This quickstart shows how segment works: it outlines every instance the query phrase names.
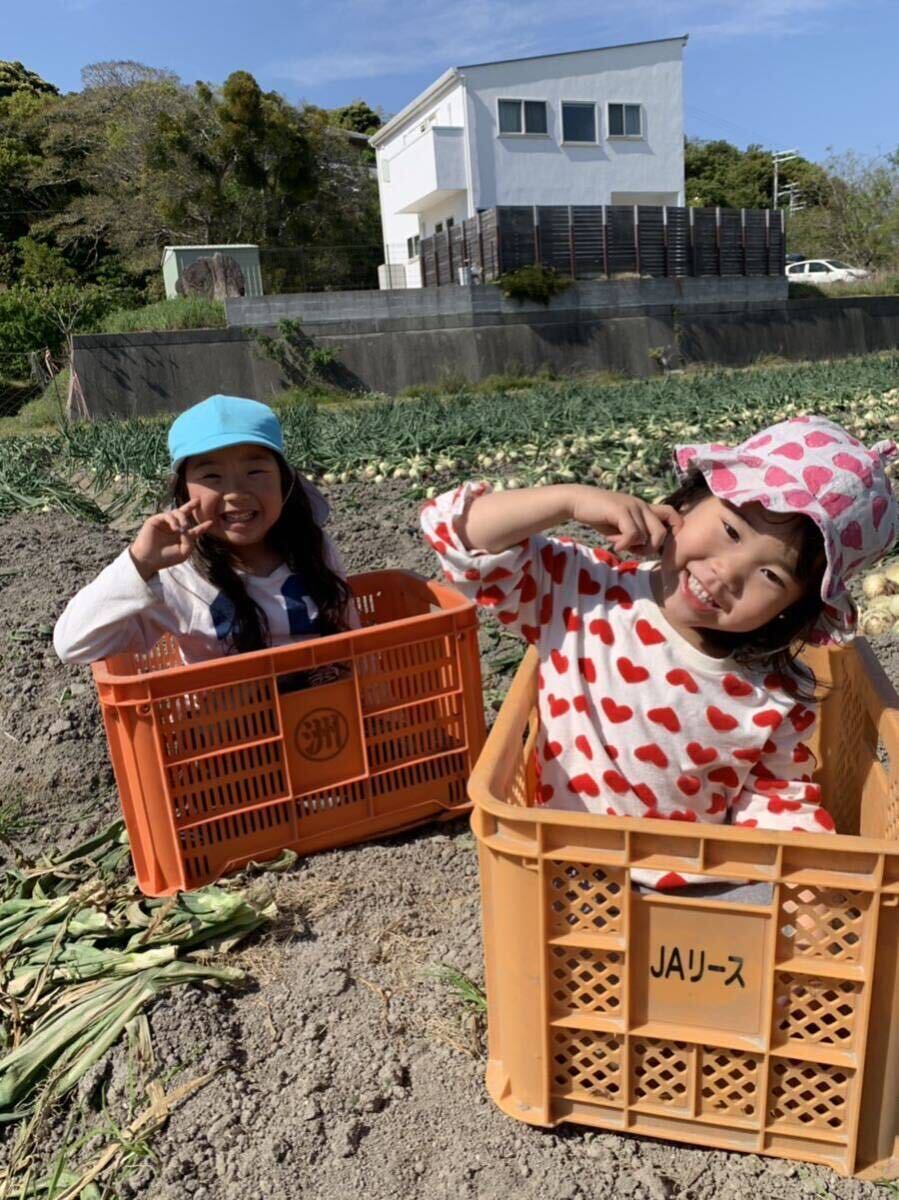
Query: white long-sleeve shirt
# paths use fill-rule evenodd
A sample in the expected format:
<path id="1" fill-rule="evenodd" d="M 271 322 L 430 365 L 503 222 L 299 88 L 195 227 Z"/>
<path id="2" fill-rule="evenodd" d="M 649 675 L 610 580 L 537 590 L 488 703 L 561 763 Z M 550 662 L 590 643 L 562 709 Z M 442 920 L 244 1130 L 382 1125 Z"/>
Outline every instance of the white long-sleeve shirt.
<path id="1" fill-rule="evenodd" d="M 567 540 L 534 536 L 498 554 L 467 549 L 461 533 L 471 499 L 489 489 L 468 483 L 428 504 L 422 514 L 423 531 L 440 559 L 446 578 L 478 604 L 492 608 L 501 622 L 537 647 L 541 664 L 539 676 L 538 802 L 556 808 L 607 814 L 721 824 L 730 818 L 736 825 L 821 832 L 833 830 L 833 820 L 821 805 L 820 788 L 810 780 L 816 761 L 804 741 L 817 719 L 813 709 L 795 701 L 774 676 L 750 671 L 730 658 L 714 658 L 693 647 L 669 624 L 654 599 L 651 587 L 652 563 L 619 563 L 608 553 Z M 640 881 L 673 888 L 702 877 L 640 872 Z"/>
<path id="2" fill-rule="evenodd" d="M 227 654 L 233 607 L 225 595 L 199 574 L 190 561 L 160 571 L 148 581 L 143 580 L 127 549 L 71 599 L 55 625 L 53 644 L 63 662 L 87 664 L 121 652 L 147 652 L 165 633 L 177 636 L 184 663 L 201 662 Z M 273 647 L 320 636 L 319 610 L 308 594 L 301 577 L 283 565 L 267 576 L 240 574 L 248 593 L 266 616 Z M 325 536 L 325 556 L 329 567 L 345 579 L 346 571 L 334 543 Z M 350 605 L 349 625 L 359 624 L 354 605 Z"/>

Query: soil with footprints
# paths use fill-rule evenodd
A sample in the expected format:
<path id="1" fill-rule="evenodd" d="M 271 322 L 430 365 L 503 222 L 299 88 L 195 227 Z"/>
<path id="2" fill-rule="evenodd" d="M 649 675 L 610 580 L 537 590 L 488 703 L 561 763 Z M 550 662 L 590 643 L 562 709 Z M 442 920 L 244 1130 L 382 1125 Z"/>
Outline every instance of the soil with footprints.
<path id="1" fill-rule="evenodd" d="M 564 1126 L 548 1131 L 521 1124 L 499 1113 L 484 1090 L 484 1033 L 480 1018 L 442 978 L 442 965 L 483 981 L 476 846 L 464 821 L 304 859 L 284 874 L 263 873 L 281 911 L 277 922 L 232 956 L 250 975 L 241 989 L 182 988 L 159 999 L 149 1010 L 157 1070 L 174 1085 L 211 1072 L 211 1080 L 176 1109 L 136 1169 L 115 1181 L 111 1195 L 159 1200 L 242 1200 L 245 1196 L 388 1200 L 602 1200 L 618 1196 L 644 1200 L 741 1200 L 748 1195 L 783 1200 L 815 1195 L 850 1200 L 889 1194 L 875 1184 L 841 1179 L 826 1169 Z M 127 533 L 50 513 L 14 517 L 0 522 L 0 830 L 8 845 L 27 854 L 79 841 L 118 815 L 118 803 L 90 671 L 60 665 L 48 635 L 67 598 L 127 545 Z M 399 567 L 435 575 L 435 559 L 418 535 L 418 503 L 398 484 L 333 488 L 331 530 L 352 571 Z M 118 1045 L 78 1085 L 79 1129 L 134 1115 L 136 1101 L 125 1045 Z M 522 650 L 488 618 L 481 629 L 486 707 L 492 718 Z M 874 645 L 891 678 L 899 684 L 899 643 L 884 637 Z M 67 1103 L 52 1122 L 43 1153 L 49 1163 L 65 1128 Z"/>

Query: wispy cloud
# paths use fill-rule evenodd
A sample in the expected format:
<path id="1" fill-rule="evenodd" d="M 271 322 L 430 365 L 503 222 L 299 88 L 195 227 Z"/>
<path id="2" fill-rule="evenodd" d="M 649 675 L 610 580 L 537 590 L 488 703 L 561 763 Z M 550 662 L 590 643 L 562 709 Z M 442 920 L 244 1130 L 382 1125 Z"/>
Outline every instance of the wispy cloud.
<path id="1" fill-rule="evenodd" d="M 841 11 L 866 4 L 871 0 L 667 0 L 661 7 L 657 0 L 605 0 L 599 7 L 595 0 L 567 0 L 562 11 L 537 0 L 459 0 L 449 8 L 432 0 L 345 0 L 329 7 L 329 25 L 342 31 L 323 52 L 296 57 L 270 64 L 271 76 L 310 87 L 346 80 L 396 77 L 421 72 L 422 68 L 441 70 L 453 65 L 576 48 L 571 36 L 577 30 L 581 45 L 596 45 L 688 33 L 695 37 L 777 36 L 811 31 Z M 66 0 L 74 4 L 93 0 Z"/>
<path id="2" fill-rule="evenodd" d="M 808 33 L 824 25 L 828 17 L 850 7 L 859 7 L 863 0 L 752 0 L 748 2 L 741 0 L 720 1 L 714 5 L 695 6 L 708 10 L 708 17 L 702 17 L 693 25 L 692 32 L 698 36 L 742 37 L 747 36 L 782 36 L 788 34 Z"/>
<path id="3" fill-rule="evenodd" d="M 276 62 L 269 67 L 273 76 L 313 87 L 334 81 L 417 74 L 424 67 L 445 69 L 450 66 L 497 57 L 539 53 L 540 41 L 550 32 L 545 5 L 533 2 L 517 3 L 513 0 L 462 0 L 453 7 L 450 17 L 444 6 L 431 17 L 428 12 L 429 0 L 351 0 L 330 10 L 330 18 L 336 28 L 359 30 L 354 34 L 345 32 L 323 52 Z M 576 0 L 574 7 L 587 7 Z"/>

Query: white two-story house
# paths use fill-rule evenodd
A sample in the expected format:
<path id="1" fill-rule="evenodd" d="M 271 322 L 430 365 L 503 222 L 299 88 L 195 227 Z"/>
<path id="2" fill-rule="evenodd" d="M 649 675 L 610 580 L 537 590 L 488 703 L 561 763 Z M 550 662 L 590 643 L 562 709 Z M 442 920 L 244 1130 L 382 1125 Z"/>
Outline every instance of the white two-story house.
<path id="1" fill-rule="evenodd" d="M 491 207 L 512 205 L 684 204 L 684 164 L 682 58 L 686 36 L 674 38 L 450 68 L 370 138 L 376 150 L 385 259 L 380 279 L 383 287 L 420 286 L 419 240 Z"/>

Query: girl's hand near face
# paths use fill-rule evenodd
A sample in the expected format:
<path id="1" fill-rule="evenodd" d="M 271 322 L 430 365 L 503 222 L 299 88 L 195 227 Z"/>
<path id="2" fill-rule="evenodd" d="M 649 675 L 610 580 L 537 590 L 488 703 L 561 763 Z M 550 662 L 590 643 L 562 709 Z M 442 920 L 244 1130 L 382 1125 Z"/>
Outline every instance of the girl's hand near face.
<path id="1" fill-rule="evenodd" d="M 197 539 L 210 529 L 212 520 L 196 523 L 196 510 L 199 504 L 199 500 L 190 500 L 183 505 L 170 511 L 154 515 L 146 520 L 129 549 L 131 557 L 139 573 L 144 580 L 149 580 L 160 570 L 177 565 L 187 560 L 193 552 Z"/>
<path id="2" fill-rule="evenodd" d="M 497 553 L 527 537 L 573 519 L 591 527 L 610 540 L 616 553 L 628 550 L 634 553 L 652 554 L 659 551 L 669 531 L 679 530 L 682 519 L 675 509 L 665 505 L 651 505 L 636 497 L 585 485 L 541 486 L 517 491 L 486 494 L 478 497 L 471 503 L 463 535 L 469 547 Z"/>
<path id="3" fill-rule="evenodd" d="M 652 554 L 660 551 L 670 530 L 675 533 L 682 523 L 682 518 L 675 508 L 662 504 L 650 504 L 635 496 L 591 487 L 582 487 L 575 490 L 572 519 L 592 528 L 609 541 L 617 555 L 627 550 L 635 554 Z"/>

